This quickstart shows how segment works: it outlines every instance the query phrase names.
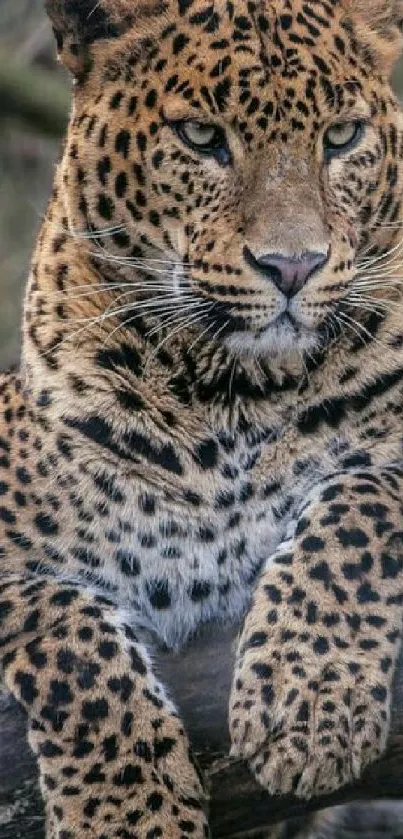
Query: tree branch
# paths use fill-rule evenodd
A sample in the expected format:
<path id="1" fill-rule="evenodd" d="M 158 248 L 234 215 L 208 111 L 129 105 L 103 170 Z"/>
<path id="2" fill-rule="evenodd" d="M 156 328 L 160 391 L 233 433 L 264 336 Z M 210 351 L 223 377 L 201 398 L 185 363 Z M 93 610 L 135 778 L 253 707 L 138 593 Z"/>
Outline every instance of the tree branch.
<path id="1" fill-rule="evenodd" d="M 233 629 L 221 630 L 216 627 L 207 631 L 184 651 L 176 655 L 159 652 L 155 658 L 156 669 L 175 700 L 185 721 L 195 753 L 205 773 L 211 794 L 211 824 L 214 837 L 233 837 L 264 829 L 283 819 L 304 815 L 313 810 L 358 799 L 403 798 L 403 654 L 401 660 L 395 686 L 392 731 L 389 751 L 379 762 L 370 768 L 360 782 L 335 794 L 305 803 L 292 797 L 272 798 L 259 788 L 243 764 L 229 761 L 226 756 L 228 752 L 227 708 L 232 669 L 235 633 Z M 14 702 L 5 696 L 0 702 L 0 832 L 2 839 L 14 839 L 19 835 L 24 835 L 24 839 L 43 839 L 42 808 L 36 785 L 36 766 L 25 740 L 26 717 Z"/>

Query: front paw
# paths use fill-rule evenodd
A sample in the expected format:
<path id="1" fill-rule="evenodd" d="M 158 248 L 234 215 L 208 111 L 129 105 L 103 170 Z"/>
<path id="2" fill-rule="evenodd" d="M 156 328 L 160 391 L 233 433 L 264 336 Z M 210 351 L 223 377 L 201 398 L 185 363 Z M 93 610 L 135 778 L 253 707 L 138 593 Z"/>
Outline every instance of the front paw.
<path id="1" fill-rule="evenodd" d="M 276 630 L 270 638 L 265 630 L 248 631 L 247 624 L 242 638 L 230 702 L 230 730 L 232 742 L 231 756 L 247 760 L 258 781 L 272 794 L 287 794 L 293 792 L 301 798 L 308 798 L 333 791 L 359 777 L 366 765 L 377 759 L 385 748 L 389 726 L 389 687 L 380 682 L 375 673 L 375 662 L 368 663 L 359 651 L 351 649 L 342 657 L 336 649 L 333 656 L 326 636 L 311 636 L 307 633 L 298 634 L 289 629 Z"/>

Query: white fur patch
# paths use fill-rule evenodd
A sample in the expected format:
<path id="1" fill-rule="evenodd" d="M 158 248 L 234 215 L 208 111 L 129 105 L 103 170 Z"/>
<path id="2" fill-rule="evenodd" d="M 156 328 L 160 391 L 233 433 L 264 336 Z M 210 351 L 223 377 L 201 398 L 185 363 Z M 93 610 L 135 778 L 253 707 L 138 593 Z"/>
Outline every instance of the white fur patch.
<path id="1" fill-rule="evenodd" d="M 239 355 L 276 355 L 291 351 L 310 352 L 318 346 L 319 340 L 315 331 L 304 328 L 295 329 L 291 323 L 280 322 L 269 326 L 263 333 L 257 334 L 250 332 L 235 332 L 224 339 L 225 346 L 231 351 Z"/>

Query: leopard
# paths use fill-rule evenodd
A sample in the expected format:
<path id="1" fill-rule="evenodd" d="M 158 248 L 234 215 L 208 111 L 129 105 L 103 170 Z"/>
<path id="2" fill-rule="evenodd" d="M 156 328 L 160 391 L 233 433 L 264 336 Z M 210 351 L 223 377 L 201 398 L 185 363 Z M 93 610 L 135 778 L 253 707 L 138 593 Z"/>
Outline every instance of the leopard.
<path id="1" fill-rule="evenodd" d="M 392 687 L 401 640 L 403 607 L 402 446 L 403 323 L 401 301 L 403 158 L 403 118 L 390 80 L 402 46 L 402 0 L 82 0 L 45 0 L 60 58 L 72 80 L 72 110 L 50 200 L 37 240 L 25 296 L 20 367 L 1 376 L 0 491 L 0 644 L 2 685 L 25 709 L 29 744 L 37 757 L 48 839 L 199 839 L 209 834 L 208 793 L 178 709 L 152 663 L 155 648 L 179 651 L 205 624 L 240 626 L 229 706 L 230 760 L 244 761 L 266 792 L 309 799 L 350 784 L 383 753 L 389 737 Z"/>

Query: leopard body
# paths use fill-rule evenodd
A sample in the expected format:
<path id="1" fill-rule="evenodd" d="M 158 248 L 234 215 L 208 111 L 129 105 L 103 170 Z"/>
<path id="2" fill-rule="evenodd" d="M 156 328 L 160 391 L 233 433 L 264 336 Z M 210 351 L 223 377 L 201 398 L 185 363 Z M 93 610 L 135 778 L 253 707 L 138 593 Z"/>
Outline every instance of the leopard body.
<path id="1" fill-rule="evenodd" d="M 206 622 L 243 621 L 229 714 L 234 756 L 246 757 L 260 782 L 273 793 L 295 791 L 303 797 L 331 790 L 354 778 L 384 750 L 389 728 L 391 687 L 402 625 L 402 419 L 403 332 L 400 289 L 403 122 L 388 79 L 400 48 L 401 3 L 297 0 L 205 4 L 202 0 L 83 2 L 47 0 L 61 56 L 75 78 L 74 101 L 65 148 L 34 256 L 25 303 L 21 370 L 0 382 L 3 412 L 0 442 L 0 645 L 4 682 L 28 711 L 30 741 L 39 758 L 49 839 L 121 839 L 199 836 L 206 832 L 205 800 L 180 719 L 153 671 L 142 630 L 170 649 L 178 648 Z M 327 131 L 354 126 L 351 143 L 331 153 Z M 216 141 L 208 150 L 191 146 L 189 137 L 213 125 Z M 317 265 L 291 293 L 286 283 L 290 263 L 295 283 L 309 254 Z"/>

